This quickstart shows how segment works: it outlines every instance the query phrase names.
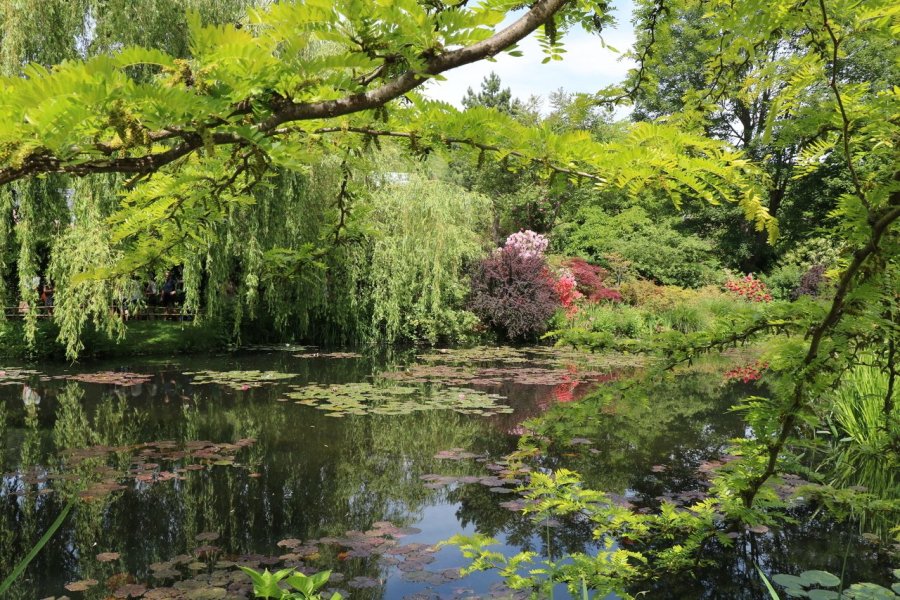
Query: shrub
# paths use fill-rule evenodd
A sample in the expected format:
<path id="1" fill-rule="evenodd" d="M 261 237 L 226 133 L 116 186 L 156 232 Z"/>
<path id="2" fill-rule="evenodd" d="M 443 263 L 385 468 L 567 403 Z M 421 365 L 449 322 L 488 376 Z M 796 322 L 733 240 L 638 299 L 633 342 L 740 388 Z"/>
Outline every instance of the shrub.
<path id="1" fill-rule="evenodd" d="M 581 258 L 568 258 L 561 263 L 573 275 L 577 284 L 577 290 L 592 302 L 608 301 L 613 302 L 622 302 L 622 295 L 616 290 L 605 286 L 604 281 L 609 274 L 607 270 L 599 266 L 594 265 Z"/>
<path id="2" fill-rule="evenodd" d="M 584 295 L 577 290 L 577 283 L 573 274 L 569 271 L 564 271 L 554 285 L 555 290 L 559 298 L 561 304 L 566 310 L 566 314 L 570 316 L 577 312 L 577 307 L 574 303 Z"/>
<path id="3" fill-rule="evenodd" d="M 517 245 L 507 245 L 477 263 L 471 278 L 470 308 L 480 319 L 510 340 L 533 339 L 546 331 L 548 323 L 559 305 L 559 297 L 543 256 L 532 252 L 520 252 Z"/>
<path id="4" fill-rule="evenodd" d="M 828 280 L 825 274 L 825 264 L 814 265 L 801 277 L 799 285 L 792 290 L 790 299 L 795 300 L 801 296 L 806 295 L 816 297 L 821 294 Z"/>
<path id="5" fill-rule="evenodd" d="M 614 215 L 596 206 L 587 206 L 578 211 L 573 222 L 560 230 L 558 249 L 567 254 L 578 255 L 613 268 L 612 262 L 606 257 L 615 256 L 628 264 L 628 270 L 640 276 L 663 284 L 696 287 L 715 282 L 721 265 L 716 258 L 714 244 L 698 236 L 679 231 L 680 220 L 676 218 L 654 218 L 642 207 L 633 206 Z M 619 268 L 618 276 L 626 274 Z"/>
<path id="6" fill-rule="evenodd" d="M 602 267 L 594 265 L 581 258 L 568 258 L 563 261 L 562 265 L 571 272 L 577 283 L 578 291 L 584 295 L 589 296 L 600 288 L 604 288 L 603 282 L 608 275 L 608 271 Z"/>
<path id="7" fill-rule="evenodd" d="M 758 279 L 754 278 L 753 274 L 749 274 L 739 278 L 732 278 L 727 281 L 725 285 L 727 290 L 749 301 L 756 302 L 769 302 L 773 299 L 765 283 Z"/>

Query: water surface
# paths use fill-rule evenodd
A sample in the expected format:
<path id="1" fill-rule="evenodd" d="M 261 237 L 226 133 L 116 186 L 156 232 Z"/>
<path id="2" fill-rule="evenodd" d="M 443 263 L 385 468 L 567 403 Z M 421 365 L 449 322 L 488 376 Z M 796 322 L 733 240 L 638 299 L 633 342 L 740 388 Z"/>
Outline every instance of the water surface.
<path id="1" fill-rule="evenodd" d="M 336 571 L 331 587 L 352 598 L 506 597 L 510 594 L 491 573 L 458 578 L 463 559 L 455 548 L 432 545 L 457 533 L 494 535 L 508 553 L 531 549 L 548 556 L 591 549 L 590 527 L 575 522 L 541 529 L 516 510 L 516 475 L 504 478 L 502 458 L 515 448 L 525 420 L 552 409 L 559 413 L 559 433 L 542 465 L 579 471 L 590 485 L 640 509 L 650 510 L 662 500 L 687 501 L 703 492 L 702 469 L 723 455 L 729 439 L 747 435 L 739 415 L 727 410 L 748 388 L 723 382 L 719 370 L 702 369 L 663 381 L 645 381 L 640 394 L 598 406 L 582 400 L 586 393 L 634 371 L 628 359 L 605 357 L 583 364 L 571 356 L 500 349 L 486 355 L 461 353 L 390 361 L 296 348 L 272 348 L 250 353 L 174 360 L 138 360 L 28 373 L 0 367 L 0 566 L 5 574 L 52 523 L 69 498 L 79 498 L 67 520 L 10 594 L 11 598 L 136 596 L 151 598 L 243 598 L 250 584 L 234 565 Z M 885 570 L 851 527 L 820 520 L 804 521 L 768 535 L 745 535 L 734 550 L 715 555 L 716 569 L 650 589 L 650 598 L 761 598 L 754 563 L 773 573 L 809 568 L 851 572 L 857 579 L 883 579 Z M 66 591 L 65 585 L 93 580 L 86 592 Z M 419 403 L 430 410 L 410 410 Z"/>

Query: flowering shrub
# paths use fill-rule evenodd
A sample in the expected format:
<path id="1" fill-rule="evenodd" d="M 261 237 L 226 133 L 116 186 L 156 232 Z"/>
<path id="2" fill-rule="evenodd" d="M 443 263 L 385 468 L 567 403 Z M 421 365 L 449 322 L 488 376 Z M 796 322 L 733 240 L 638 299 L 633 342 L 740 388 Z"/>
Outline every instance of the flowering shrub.
<path id="1" fill-rule="evenodd" d="M 772 297 L 765 283 L 759 280 L 754 278 L 751 273 L 745 276 L 737 279 L 730 279 L 726 282 L 725 286 L 727 290 L 753 302 L 768 302 L 772 301 Z"/>
<path id="2" fill-rule="evenodd" d="M 533 338 L 545 332 L 547 325 L 560 303 L 560 296 L 556 289 L 556 282 L 549 272 L 542 254 L 531 251 L 521 252 L 518 244 L 507 244 L 479 262 L 472 273 L 471 282 L 470 308 L 484 323 L 492 327 L 511 340 Z"/>
<path id="3" fill-rule="evenodd" d="M 544 253 L 549 245 L 549 241 L 547 237 L 530 230 L 525 230 L 508 236 L 504 248 L 508 248 L 526 257 L 531 256 L 543 257 Z"/>
<path id="4" fill-rule="evenodd" d="M 731 381 L 739 380 L 745 383 L 756 381 L 760 379 L 764 370 L 768 368 L 768 363 L 757 361 L 756 362 L 740 367 L 725 372 L 723 376 L 726 382 Z"/>
<path id="5" fill-rule="evenodd" d="M 609 272 L 604 268 L 591 264 L 580 258 L 571 258 L 563 261 L 563 265 L 573 274 L 579 292 L 593 302 L 605 301 L 618 302 L 622 301 L 622 296 L 618 291 L 607 287 L 603 283 Z"/>
<path id="6" fill-rule="evenodd" d="M 577 285 L 575 277 L 571 272 L 566 270 L 555 283 L 554 287 L 560 302 L 565 309 L 568 316 L 574 315 L 577 311 L 576 301 L 584 296 L 576 289 Z"/>

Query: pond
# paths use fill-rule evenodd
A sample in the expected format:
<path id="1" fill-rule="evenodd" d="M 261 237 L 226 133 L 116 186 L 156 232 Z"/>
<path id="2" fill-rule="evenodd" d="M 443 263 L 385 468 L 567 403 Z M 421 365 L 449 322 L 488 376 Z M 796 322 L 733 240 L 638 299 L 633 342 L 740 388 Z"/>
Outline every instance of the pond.
<path id="1" fill-rule="evenodd" d="M 222 356 L 90 365 L 90 369 L 0 367 L 0 574 L 6 574 L 62 512 L 69 498 L 78 498 L 66 520 L 10 593 L 9 598 L 71 597 L 246 598 L 251 585 L 237 565 L 274 569 L 292 566 L 307 573 L 332 568 L 331 588 L 351 598 L 473 598 L 511 596 L 495 575 L 484 573 L 461 578 L 457 569 L 466 563 L 457 548 L 434 546 L 457 533 L 482 533 L 497 537 L 506 553 L 530 549 L 552 556 L 591 548 L 589 527 L 570 523 L 543 529 L 522 515 L 516 488 L 523 474 L 510 471 L 503 458 L 515 448 L 525 420 L 548 412 L 549 429 L 562 422 L 543 465 L 580 471 L 588 484 L 639 510 L 652 509 L 662 499 L 685 501 L 703 493 L 703 472 L 721 458 L 730 439 L 748 434 L 738 414 L 727 409 L 752 390 L 742 383 L 724 383 L 721 368 L 699 368 L 658 381 L 644 380 L 634 400 L 597 404 L 586 401 L 592 390 L 626 376 L 641 378 L 638 362 L 626 356 L 582 356 L 543 348 L 441 351 L 386 360 L 286 345 Z M 800 516 L 797 524 L 777 531 L 748 533 L 697 578 L 662 582 L 648 594 L 655 598 L 758 598 L 763 593 L 754 564 L 773 574 L 813 568 L 844 572 L 855 580 L 879 581 L 886 575 L 874 548 L 858 537 L 856 526 Z"/>

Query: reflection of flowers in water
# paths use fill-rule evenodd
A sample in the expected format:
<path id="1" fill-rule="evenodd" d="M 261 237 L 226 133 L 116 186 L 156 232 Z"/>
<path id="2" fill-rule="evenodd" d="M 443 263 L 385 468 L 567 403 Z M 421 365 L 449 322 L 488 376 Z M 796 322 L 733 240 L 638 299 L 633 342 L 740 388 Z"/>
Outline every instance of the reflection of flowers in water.
<path id="1" fill-rule="evenodd" d="M 40 404 L 41 400 L 41 396 L 33 389 L 28 385 L 23 385 L 22 398 L 23 404 L 27 407 L 36 406 Z"/>
<path id="2" fill-rule="evenodd" d="M 598 385 L 618 380 L 620 372 L 599 373 L 589 370 L 582 372 L 576 364 L 569 364 L 565 367 L 566 373 L 557 376 L 558 383 L 552 386 L 541 386 L 533 405 L 538 415 L 550 409 L 553 404 L 569 403 L 579 401 L 596 389 Z M 506 428 L 507 434 L 519 436 L 535 433 L 520 423 Z M 517 411 L 516 415 L 518 419 L 525 419 L 536 414 L 525 415 Z"/>

